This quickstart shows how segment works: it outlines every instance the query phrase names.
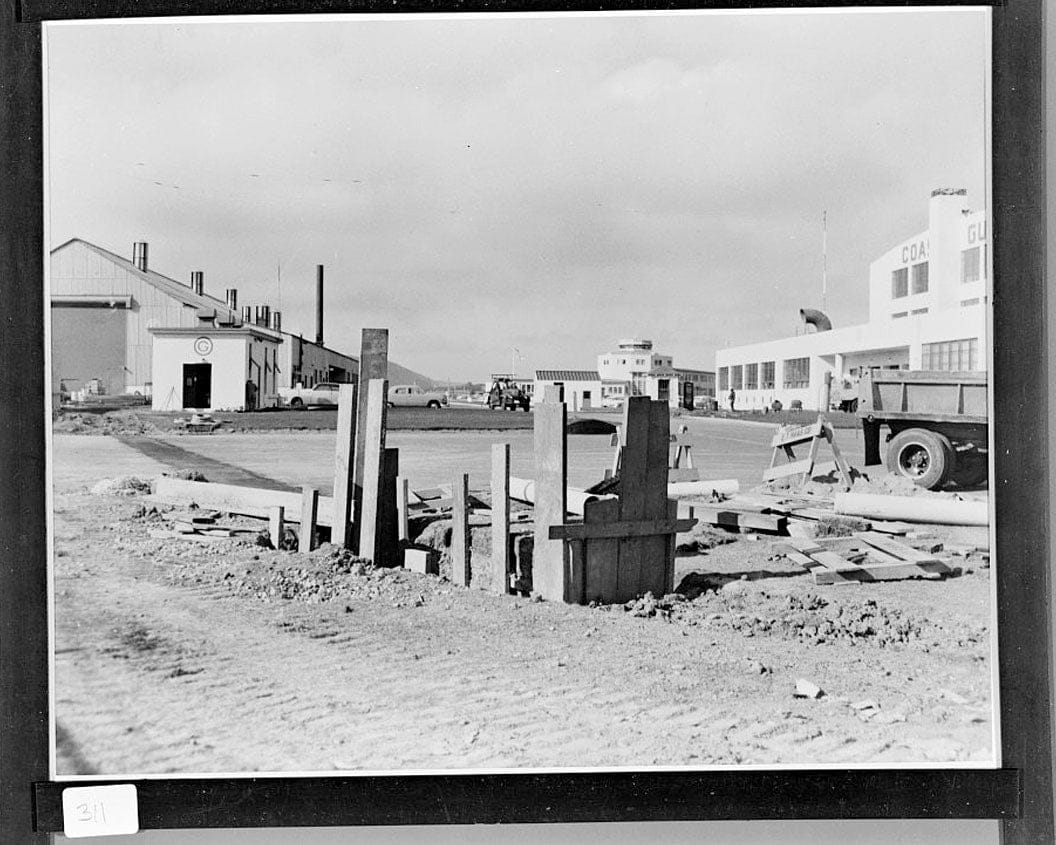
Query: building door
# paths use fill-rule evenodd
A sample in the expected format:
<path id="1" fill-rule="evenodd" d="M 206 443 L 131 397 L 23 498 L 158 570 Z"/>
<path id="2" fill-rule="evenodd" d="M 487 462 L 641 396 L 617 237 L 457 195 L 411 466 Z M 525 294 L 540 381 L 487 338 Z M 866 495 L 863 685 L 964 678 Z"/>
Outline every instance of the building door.
<path id="1" fill-rule="evenodd" d="M 687 409 L 692 410 L 694 406 L 694 384 L 689 381 L 684 381 L 682 388 L 682 403 L 684 408 Z"/>
<path id="2" fill-rule="evenodd" d="M 657 400 L 662 401 L 669 401 L 670 393 L 670 379 L 658 379 L 657 384 Z"/>
<path id="3" fill-rule="evenodd" d="M 584 390 L 582 393 L 582 397 L 581 410 L 590 410 L 592 407 L 592 391 L 588 390 Z"/>
<path id="4" fill-rule="evenodd" d="M 211 363 L 200 364 L 184 364 L 183 369 L 183 408 L 208 409 L 211 405 Z"/>

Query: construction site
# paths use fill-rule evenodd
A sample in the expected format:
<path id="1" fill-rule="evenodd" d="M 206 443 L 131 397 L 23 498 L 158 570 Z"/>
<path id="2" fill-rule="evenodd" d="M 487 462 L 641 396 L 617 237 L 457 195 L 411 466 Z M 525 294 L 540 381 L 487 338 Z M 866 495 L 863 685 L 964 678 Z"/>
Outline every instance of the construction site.
<path id="1" fill-rule="evenodd" d="M 534 396 L 530 412 L 424 410 L 440 422 L 407 424 L 388 400 L 389 331 L 364 328 L 356 378 L 340 385 L 333 428 L 240 430 L 206 413 L 158 426 L 132 410 L 81 418 L 59 413 L 53 424 L 54 700 L 58 776 L 238 772 L 390 772 L 618 767 L 994 765 L 993 616 L 985 421 L 986 379 L 877 378 L 874 405 L 848 421 L 824 413 L 783 425 L 737 414 L 685 413 L 662 401 L 634 395 L 615 411 L 574 414 L 553 385 Z M 941 408 L 930 434 L 908 426 L 923 390 Z M 880 445 L 881 422 L 896 435 Z"/>

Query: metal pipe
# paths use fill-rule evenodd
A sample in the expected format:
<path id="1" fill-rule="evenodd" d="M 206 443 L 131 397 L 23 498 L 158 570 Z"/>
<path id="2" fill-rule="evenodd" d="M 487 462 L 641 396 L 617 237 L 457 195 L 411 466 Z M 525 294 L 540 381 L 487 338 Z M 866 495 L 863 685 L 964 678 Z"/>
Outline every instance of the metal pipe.
<path id="1" fill-rule="evenodd" d="M 317 268 L 316 303 L 316 343 L 321 346 L 324 342 L 324 265 L 319 264 Z"/>
<path id="2" fill-rule="evenodd" d="M 582 490 L 576 488 L 568 487 L 566 491 L 566 508 L 569 513 L 583 515 L 584 507 L 587 502 L 615 498 L 610 495 L 601 495 L 589 494 Z M 511 476 L 509 482 L 509 498 L 533 504 L 535 500 L 534 492 L 535 482 L 529 479 L 516 478 Z"/>
<path id="3" fill-rule="evenodd" d="M 872 494 L 836 493 L 833 511 L 838 514 L 873 519 L 947 525 L 984 526 L 989 525 L 989 509 L 987 500 L 936 499 L 924 496 L 899 496 Z"/>
<path id="4" fill-rule="evenodd" d="M 134 242 L 133 249 L 133 263 L 141 272 L 147 272 L 148 268 L 148 243 L 144 242 Z"/>

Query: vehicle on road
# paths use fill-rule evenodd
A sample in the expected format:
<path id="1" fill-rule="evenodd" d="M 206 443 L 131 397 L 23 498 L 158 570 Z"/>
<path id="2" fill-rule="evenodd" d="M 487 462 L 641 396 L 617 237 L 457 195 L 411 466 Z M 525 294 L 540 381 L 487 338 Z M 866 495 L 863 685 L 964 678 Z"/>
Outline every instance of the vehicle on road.
<path id="1" fill-rule="evenodd" d="M 858 412 L 863 428 L 866 465 L 880 464 L 880 432 L 883 425 L 888 426 L 887 449 L 884 462 L 890 472 L 909 478 L 923 488 L 938 489 L 951 482 L 963 487 L 972 487 L 984 482 L 988 475 L 988 426 L 987 379 L 984 373 L 884 370 L 876 370 L 859 381 Z"/>
<path id="2" fill-rule="evenodd" d="M 296 408 L 305 407 L 337 407 L 340 384 L 333 382 L 321 382 L 310 388 L 297 387 L 293 388 L 280 388 L 278 392 L 280 401 L 285 405 Z"/>
<path id="3" fill-rule="evenodd" d="M 389 388 L 387 399 L 388 407 L 424 407 L 437 409 L 448 406 L 448 397 L 446 393 L 439 391 L 427 391 L 415 384 L 413 385 L 397 385 Z"/>
<path id="4" fill-rule="evenodd" d="M 488 409 L 516 410 L 519 408 L 527 412 L 530 408 L 530 398 L 521 387 L 510 379 L 498 378 L 492 384 L 487 399 L 487 405 Z"/>

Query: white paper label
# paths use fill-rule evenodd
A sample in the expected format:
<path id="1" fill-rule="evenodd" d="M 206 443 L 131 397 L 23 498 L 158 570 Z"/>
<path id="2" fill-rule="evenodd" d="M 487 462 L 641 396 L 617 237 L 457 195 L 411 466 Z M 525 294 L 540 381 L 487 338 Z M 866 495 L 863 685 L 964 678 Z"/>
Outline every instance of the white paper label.
<path id="1" fill-rule="evenodd" d="M 69 838 L 75 838 L 135 834 L 139 829 L 137 792 L 135 785 L 117 785 L 74 787 L 64 789 L 62 794 L 64 835 Z"/>

